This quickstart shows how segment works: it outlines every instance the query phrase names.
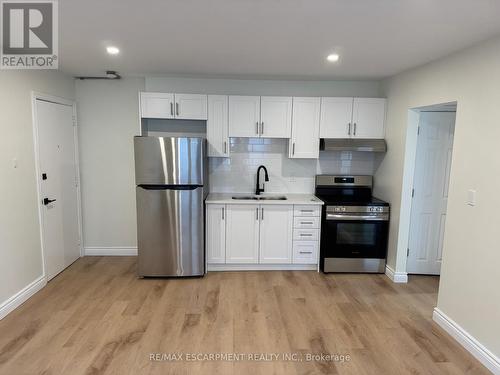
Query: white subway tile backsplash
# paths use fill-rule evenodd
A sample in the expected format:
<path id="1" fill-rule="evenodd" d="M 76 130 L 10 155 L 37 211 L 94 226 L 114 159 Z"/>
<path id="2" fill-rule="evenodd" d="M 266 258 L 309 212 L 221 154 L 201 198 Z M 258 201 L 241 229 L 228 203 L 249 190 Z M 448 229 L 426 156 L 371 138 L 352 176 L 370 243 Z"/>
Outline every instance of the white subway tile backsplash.
<path id="1" fill-rule="evenodd" d="M 288 139 L 234 138 L 230 139 L 230 158 L 209 158 L 210 186 L 210 192 L 253 192 L 255 188 L 256 171 L 259 165 L 263 164 L 267 168 L 270 181 L 265 183 L 265 191 L 273 193 L 314 193 L 314 179 L 316 174 L 350 174 L 373 175 L 381 161 L 381 157 L 369 152 L 320 152 L 319 160 L 311 159 L 288 159 Z"/>

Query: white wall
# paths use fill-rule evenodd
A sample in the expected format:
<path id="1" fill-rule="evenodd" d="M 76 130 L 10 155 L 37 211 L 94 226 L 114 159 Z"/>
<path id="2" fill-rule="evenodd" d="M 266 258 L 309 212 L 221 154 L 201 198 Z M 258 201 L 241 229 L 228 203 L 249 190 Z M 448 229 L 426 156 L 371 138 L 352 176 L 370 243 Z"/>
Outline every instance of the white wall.
<path id="1" fill-rule="evenodd" d="M 401 202 L 406 138 L 415 136 L 407 132 L 408 112 L 410 108 L 439 103 L 458 102 L 443 256 L 443 261 L 439 293 L 438 308 L 452 319 L 493 353 L 500 357 L 500 288 L 500 274 L 498 270 L 500 263 L 498 224 L 495 213 L 500 207 L 500 150 L 499 146 L 500 134 L 500 37 L 449 57 L 399 75 L 386 81 L 384 85 L 388 100 L 387 131 L 388 152 L 376 174 L 376 194 L 392 203 L 392 217 L 390 231 L 389 264 L 401 273 L 406 270 L 406 246 L 398 247 L 399 219 L 408 213 L 400 211 Z M 477 189 L 477 205 L 473 207 L 466 205 L 468 189 Z"/>
<path id="2" fill-rule="evenodd" d="M 266 95 L 289 96 L 338 96 L 381 97 L 380 86 L 380 81 L 317 81 L 285 80 L 253 80 L 231 79 L 190 78 L 176 77 L 146 77 L 146 90 L 156 92 L 165 92 L 239 95 Z"/>
<path id="3" fill-rule="evenodd" d="M 5 301 L 43 275 L 40 233 L 38 213 L 33 135 L 31 90 L 72 99 L 74 98 L 74 79 L 54 71 L 0 71 L 0 125 L 1 129 L 0 146 L 0 174 L 1 178 L 0 195 L 0 308 Z M 18 168 L 13 168 L 12 159 L 18 159 Z"/>
<path id="4" fill-rule="evenodd" d="M 138 92 L 144 90 L 144 78 L 128 78 L 120 80 L 100 80 L 76 81 L 77 108 L 79 128 L 80 160 L 83 225 L 83 248 L 96 247 L 136 247 L 136 227 L 133 140 L 134 135 L 139 135 Z"/>

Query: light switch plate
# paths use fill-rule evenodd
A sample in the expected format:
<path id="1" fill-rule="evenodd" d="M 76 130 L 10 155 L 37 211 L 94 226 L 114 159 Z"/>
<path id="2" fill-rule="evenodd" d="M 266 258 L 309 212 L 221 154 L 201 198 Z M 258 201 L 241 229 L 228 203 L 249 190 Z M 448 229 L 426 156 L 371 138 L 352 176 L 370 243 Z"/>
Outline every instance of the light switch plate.
<path id="1" fill-rule="evenodd" d="M 467 204 L 470 206 L 475 206 L 476 204 L 476 190 L 474 190 L 470 189 L 469 191 L 468 189 L 467 200 Z"/>

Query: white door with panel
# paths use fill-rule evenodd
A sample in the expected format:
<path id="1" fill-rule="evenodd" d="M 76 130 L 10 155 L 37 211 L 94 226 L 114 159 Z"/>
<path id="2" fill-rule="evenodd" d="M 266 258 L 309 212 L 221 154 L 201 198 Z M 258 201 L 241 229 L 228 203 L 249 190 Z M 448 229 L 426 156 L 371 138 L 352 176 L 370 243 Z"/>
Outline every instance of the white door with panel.
<path id="1" fill-rule="evenodd" d="M 228 96 L 222 95 L 208 95 L 208 109 L 207 132 L 208 156 L 213 157 L 229 157 L 228 110 Z"/>
<path id="2" fill-rule="evenodd" d="M 170 93 L 148 93 L 143 92 L 140 93 L 141 115 L 142 118 L 172 119 L 175 117 L 175 111 L 174 106 L 175 102 L 174 98 L 174 94 Z"/>
<path id="3" fill-rule="evenodd" d="M 289 158 L 319 158 L 319 138 L 320 116 L 320 98 L 306 97 L 293 97 L 292 128 L 291 137 L 289 141 Z"/>
<path id="4" fill-rule="evenodd" d="M 259 263 L 259 230 L 260 214 L 259 205 L 227 205 L 226 232 L 226 263 Z"/>
<path id="5" fill-rule="evenodd" d="M 320 138 L 347 138 L 351 136 L 352 126 L 353 97 L 322 97 L 321 102 L 320 133 Z"/>
<path id="6" fill-rule="evenodd" d="M 455 112 L 429 112 L 420 114 L 419 133 L 418 137 L 414 181 L 414 194 L 412 202 L 411 220 L 407 266 L 407 273 L 440 275 L 447 203 L 455 120 Z"/>
<path id="7" fill-rule="evenodd" d="M 261 205 L 260 210 L 260 254 L 259 258 L 261 264 L 272 263 L 286 264 L 292 262 L 293 214 L 293 206 L 289 205 Z"/>
<path id="8" fill-rule="evenodd" d="M 174 94 L 175 104 L 175 118 L 178 119 L 201 120 L 207 120 L 207 95 L 195 94 Z"/>
<path id="9" fill-rule="evenodd" d="M 206 206 L 206 238 L 207 262 L 211 264 L 222 264 L 226 263 L 226 207 L 222 204 L 210 204 Z"/>
<path id="10" fill-rule="evenodd" d="M 385 135 L 386 99 L 380 98 L 354 98 L 353 103 L 352 122 L 351 137 L 363 139 L 383 139 Z"/>
<path id="11" fill-rule="evenodd" d="M 260 107 L 261 111 L 260 118 L 260 137 L 271 138 L 289 138 L 291 132 L 292 110 L 292 97 L 262 96 Z"/>
<path id="12" fill-rule="evenodd" d="M 76 138 L 76 122 L 72 105 L 61 104 L 35 99 L 35 117 L 38 140 L 38 155 L 40 171 L 40 183 L 43 251 L 46 276 L 49 281 L 80 257 L 80 235 L 78 178 Z"/>
<path id="13" fill-rule="evenodd" d="M 229 137 L 258 137 L 260 133 L 260 96 L 229 96 Z"/>

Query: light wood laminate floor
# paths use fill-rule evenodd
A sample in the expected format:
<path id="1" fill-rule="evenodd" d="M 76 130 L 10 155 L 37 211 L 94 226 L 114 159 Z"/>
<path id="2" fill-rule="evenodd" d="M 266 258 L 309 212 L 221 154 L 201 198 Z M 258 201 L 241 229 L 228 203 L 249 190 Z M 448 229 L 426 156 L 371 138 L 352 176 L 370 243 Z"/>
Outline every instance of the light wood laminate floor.
<path id="1" fill-rule="evenodd" d="M 438 279 L 434 277 L 411 277 L 408 284 L 394 284 L 384 275 L 326 275 L 310 271 L 229 272 L 211 273 L 201 279 L 137 279 L 135 275 L 136 261 L 134 257 L 87 257 L 79 260 L 48 284 L 45 288 L 0 322 L 0 374 L 18 375 L 27 374 L 218 374 L 487 374 L 486 369 L 430 319 L 437 299 Z M 261 361 L 185 361 L 189 353 L 249 353 L 277 354 L 280 360 Z M 308 353 L 326 353 L 351 356 L 349 361 L 307 361 Z M 151 353 L 183 354 L 182 361 L 150 361 Z M 289 360 L 284 360 L 283 353 L 289 353 Z"/>

